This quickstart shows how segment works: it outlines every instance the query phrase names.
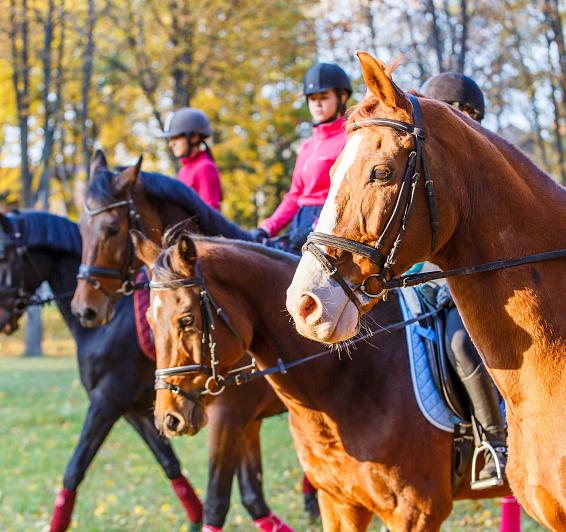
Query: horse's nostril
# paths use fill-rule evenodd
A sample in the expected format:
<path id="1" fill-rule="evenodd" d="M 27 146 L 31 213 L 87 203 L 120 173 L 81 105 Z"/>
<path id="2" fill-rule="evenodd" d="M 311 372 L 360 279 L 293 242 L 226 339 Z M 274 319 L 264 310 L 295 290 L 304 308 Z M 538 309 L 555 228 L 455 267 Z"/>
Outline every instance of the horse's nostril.
<path id="1" fill-rule="evenodd" d="M 97 316 L 97 314 L 95 310 L 89 307 L 88 307 L 84 310 L 83 315 L 83 319 L 90 321 L 94 320 Z"/>
<path id="2" fill-rule="evenodd" d="M 173 432 L 175 432 L 179 429 L 181 424 L 182 424 L 182 420 L 174 414 L 168 413 L 166 416 L 165 421 L 165 425 L 167 429 Z"/>
<path id="3" fill-rule="evenodd" d="M 322 306 L 317 298 L 309 294 L 303 294 L 300 299 L 298 311 L 300 317 L 304 320 L 311 324 L 318 320 L 320 318 L 322 311 Z"/>

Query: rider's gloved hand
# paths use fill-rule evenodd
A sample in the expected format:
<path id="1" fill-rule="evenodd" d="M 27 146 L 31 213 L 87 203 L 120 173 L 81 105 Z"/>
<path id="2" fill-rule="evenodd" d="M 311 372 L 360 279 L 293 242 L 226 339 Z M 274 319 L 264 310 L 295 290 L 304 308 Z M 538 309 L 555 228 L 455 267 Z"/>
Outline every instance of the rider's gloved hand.
<path id="1" fill-rule="evenodd" d="M 258 227 L 251 230 L 249 233 L 252 240 L 259 243 L 264 243 L 270 236 L 268 232 L 263 228 L 262 227 Z"/>
<path id="2" fill-rule="evenodd" d="M 449 308 L 455 304 L 453 300 L 447 284 L 443 284 L 438 290 L 436 297 L 437 303 L 438 308 Z"/>

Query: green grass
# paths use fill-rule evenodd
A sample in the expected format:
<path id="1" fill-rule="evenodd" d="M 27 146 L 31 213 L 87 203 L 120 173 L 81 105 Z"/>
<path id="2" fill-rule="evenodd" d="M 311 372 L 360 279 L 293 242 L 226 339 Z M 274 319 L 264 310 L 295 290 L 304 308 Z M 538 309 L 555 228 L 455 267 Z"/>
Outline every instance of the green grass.
<path id="1" fill-rule="evenodd" d="M 53 309 L 49 309 L 45 319 L 47 357 L 41 358 L 21 358 L 14 356 L 22 351 L 21 336 L 3 337 L 0 346 L 0 416 L 2 423 L 0 434 L 0 531 L 46 530 L 55 496 L 61 486 L 64 469 L 77 441 L 87 403 L 86 395 L 78 379 L 73 345 Z M 83 531 L 151 531 L 188 530 L 183 510 L 175 497 L 165 476 L 142 441 L 126 422 L 120 421 L 111 432 L 79 488 L 72 529 Z M 273 510 L 289 522 L 297 531 L 320 530 L 320 523 L 309 525 L 303 515 L 300 489 L 301 471 L 291 443 L 286 414 L 266 421 L 262 429 L 264 484 L 267 499 Z M 452 516 L 442 529 L 449 531 L 465 531 L 497 530 L 499 518 L 498 501 L 474 502 L 457 502 Z M 207 464 L 206 435 L 205 431 L 193 438 L 185 437 L 172 441 L 186 473 L 201 497 L 205 491 Z M 240 502 L 235 484 L 232 504 L 225 531 L 250 531 L 255 529 Z M 540 530 L 530 519 L 523 517 L 523 530 Z M 371 530 L 377 531 L 381 527 L 376 520 Z"/>

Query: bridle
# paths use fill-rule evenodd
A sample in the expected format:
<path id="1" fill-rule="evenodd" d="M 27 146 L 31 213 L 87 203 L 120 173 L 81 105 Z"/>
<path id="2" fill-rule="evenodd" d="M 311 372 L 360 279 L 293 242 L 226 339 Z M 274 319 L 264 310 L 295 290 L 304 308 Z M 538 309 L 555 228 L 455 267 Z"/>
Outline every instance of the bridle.
<path id="1" fill-rule="evenodd" d="M 10 240 L 9 243 L 3 245 L 0 255 L 0 260 L 5 260 L 10 249 L 14 249 L 16 258 L 10 265 L 10 269 L 9 276 L 10 284 L 4 284 L 4 281 L 0 286 L 0 298 L 13 298 L 12 307 L 10 311 L 10 315 L 21 315 L 25 309 L 32 302 L 34 295 L 25 289 L 24 268 L 24 256 L 28 251 L 22 241 L 22 236 L 17 226 L 16 220 L 12 222 L 16 226 L 14 234 L 9 236 Z M 17 282 L 12 282 L 17 278 Z"/>
<path id="2" fill-rule="evenodd" d="M 145 287 L 145 282 L 140 285 L 135 283 L 136 271 L 134 264 L 135 256 L 132 239 L 129 235 L 131 229 L 135 229 L 143 232 L 140 221 L 141 215 L 136 211 L 131 192 L 128 192 L 127 199 L 115 202 L 96 209 L 90 209 L 85 201 L 84 208 L 85 213 L 90 219 L 104 212 L 117 208 L 126 207 L 128 216 L 128 241 L 124 265 L 120 268 L 106 268 L 80 263 L 77 279 L 85 281 L 108 297 L 111 301 L 115 301 L 118 297 L 130 295 L 138 288 Z M 104 288 L 97 278 L 104 278 L 117 279 L 121 281 L 121 286 L 117 290 L 111 291 Z"/>
<path id="3" fill-rule="evenodd" d="M 425 132 L 422 114 L 418 100 L 414 95 L 407 94 L 413 108 L 413 124 L 384 118 L 371 118 L 352 123 L 347 128 L 353 131 L 370 126 L 389 127 L 413 136 L 413 146 L 408 159 L 400 190 L 392 212 L 375 245 L 369 245 L 346 238 L 320 232 L 311 232 L 302 250 L 310 252 L 321 265 L 327 274 L 335 280 L 355 306 L 362 314 L 362 303 L 354 293 L 358 291 L 370 299 L 386 297 L 387 291 L 394 288 L 413 286 L 433 280 L 497 270 L 566 257 L 566 249 L 562 249 L 533 254 L 518 258 L 501 260 L 445 271 L 438 271 L 396 277 L 393 270 L 413 210 L 416 190 L 422 174 L 428 204 L 431 232 L 431 253 L 435 251 L 439 223 L 433 181 L 430 176 L 424 149 Z M 357 286 L 351 286 L 342 276 L 327 254 L 320 249 L 318 245 L 339 249 L 366 257 L 378 267 L 377 273 L 369 275 Z M 391 249 L 387 254 L 383 251 L 385 243 L 400 219 L 400 227 Z M 380 280 L 382 289 L 377 293 L 370 292 L 366 283 L 372 279 Z"/>
<path id="4" fill-rule="evenodd" d="M 166 381 L 165 377 L 194 374 L 208 376 L 203 389 L 199 395 L 219 395 L 225 390 L 226 386 L 231 384 L 240 385 L 242 375 L 256 372 L 256 364 L 253 355 L 251 364 L 231 370 L 224 376 L 218 372 L 219 361 L 216 351 L 216 342 L 214 338 L 215 324 L 215 315 L 220 318 L 236 338 L 240 344 L 244 352 L 249 353 L 241 336 L 231 322 L 227 314 L 217 304 L 207 290 L 205 279 L 200 272 L 200 268 L 197 262 L 196 267 L 197 276 L 169 281 L 152 281 L 148 284 L 152 290 L 174 290 L 194 287 L 199 289 L 199 303 L 202 324 L 201 335 L 201 357 L 204 363 L 159 369 L 155 370 L 155 380 L 154 389 L 159 390 L 168 390 L 189 400 L 199 399 L 192 396 L 177 386 Z M 210 365 L 205 364 L 208 358 Z"/>
<path id="5" fill-rule="evenodd" d="M 32 268 L 39 277 L 41 277 L 29 253 L 28 247 L 24 243 L 22 234 L 19 228 L 17 218 L 12 218 L 11 222 L 13 226 L 13 234 L 7 235 L 9 238 L 9 242 L 0 246 L 0 261 L 5 260 L 10 249 L 14 249 L 17 258 L 11 262 L 9 276 L 10 284 L 0 283 L 0 298 L 14 298 L 9 313 L 14 324 L 28 306 L 41 306 L 70 297 L 74 294 L 74 290 L 64 293 L 56 294 L 42 298 L 26 289 L 24 274 L 24 258 L 27 257 Z M 13 282 L 16 278 L 17 282 Z"/>
<path id="6" fill-rule="evenodd" d="M 413 124 L 385 118 L 371 118 L 358 121 L 348 126 L 348 130 L 355 131 L 364 127 L 377 126 L 389 127 L 412 136 L 413 144 L 407 163 L 398 195 L 392 212 L 379 238 L 374 246 L 320 232 L 314 232 L 309 235 L 303 250 L 311 252 L 325 270 L 342 288 L 348 297 L 360 311 L 362 304 L 354 292 L 358 291 L 370 298 L 379 298 L 384 295 L 385 289 L 377 293 L 370 292 L 367 287 L 368 280 L 375 278 L 385 285 L 392 272 L 413 210 L 417 187 L 422 174 L 428 203 L 431 231 L 431 252 L 435 249 L 437 240 L 438 218 L 433 182 L 430 176 L 424 150 L 425 129 L 420 106 L 416 97 L 408 93 L 413 109 Z M 378 267 L 378 272 L 367 277 L 356 287 L 351 287 L 345 280 L 318 245 L 339 249 L 364 256 Z M 384 251 L 385 243 L 400 219 L 400 227 L 389 253 Z"/>

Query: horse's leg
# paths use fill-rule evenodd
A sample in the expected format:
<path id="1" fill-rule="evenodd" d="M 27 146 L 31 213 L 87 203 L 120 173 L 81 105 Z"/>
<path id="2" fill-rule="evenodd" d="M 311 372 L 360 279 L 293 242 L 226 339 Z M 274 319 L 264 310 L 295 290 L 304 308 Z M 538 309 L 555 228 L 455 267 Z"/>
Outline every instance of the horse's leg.
<path id="1" fill-rule="evenodd" d="M 372 518 L 372 512 L 363 507 L 345 502 L 339 500 L 325 490 L 321 489 L 318 492 L 318 498 L 323 528 L 324 532 L 362 532 L 367 529 Z"/>
<path id="2" fill-rule="evenodd" d="M 66 530 L 70 523 L 76 495 L 76 489 L 85 476 L 86 471 L 112 427 L 122 413 L 116 406 L 104 401 L 93 400 L 90 404 L 83 425 L 79 441 L 66 468 L 63 481 L 63 488 L 57 496 L 54 507 L 50 527 L 51 532 L 62 532 Z"/>
<path id="3" fill-rule="evenodd" d="M 241 460 L 237 472 L 242 503 L 255 522 L 257 528 L 269 532 L 290 532 L 292 529 L 278 518 L 268 507 L 264 498 L 262 482 L 262 471 L 260 439 L 259 434 L 262 422 L 258 420 L 247 425 L 242 437 Z"/>
<path id="4" fill-rule="evenodd" d="M 245 424 L 234 412 L 215 404 L 208 410 L 209 448 L 209 476 L 204 508 L 204 524 L 203 531 L 222 530 L 230 505 L 232 481 L 241 458 L 241 439 Z"/>
<path id="5" fill-rule="evenodd" d="M 158 431 L 155 426 L 152 414 L 133 414 L 131 413 L 125 416 L 126 420 L 134 427 L 151 450 L 167 476 L 171 481 L 172 486 L 176 494 L 184 508 L 191 523 L 191 530 L 199 531 L 202 522 L 203 512 L 203 508 L 202 504 L 191 485 L 185 476 L 181 474 L 180 464 L 168 440 L 160 436 Z"/>

